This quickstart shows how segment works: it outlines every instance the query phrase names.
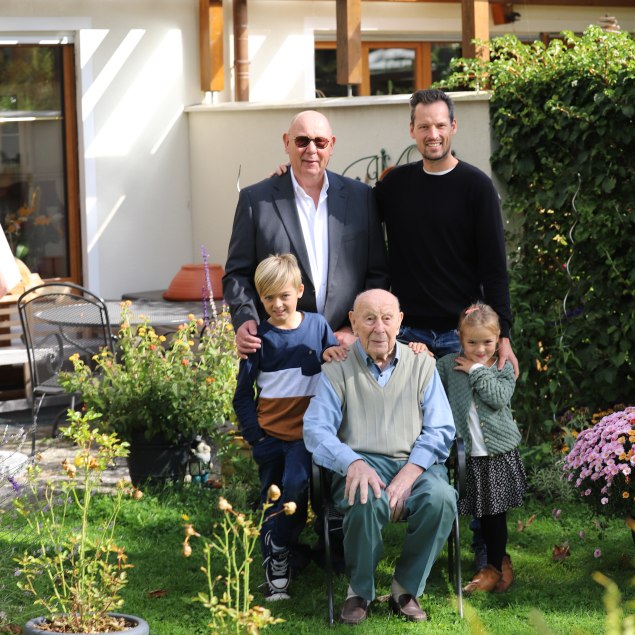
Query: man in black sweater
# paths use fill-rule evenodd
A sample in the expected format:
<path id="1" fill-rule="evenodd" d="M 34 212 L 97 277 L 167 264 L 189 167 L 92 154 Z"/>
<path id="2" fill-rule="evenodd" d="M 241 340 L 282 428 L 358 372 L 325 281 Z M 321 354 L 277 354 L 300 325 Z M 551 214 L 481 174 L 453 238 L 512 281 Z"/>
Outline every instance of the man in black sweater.
<path id="1" fill-rule="evenodd" d="M 478 299 L 490 305 L 498 314 L 501 327 L 498 352 L 498 368 L 502 369 L 507 359 L 511 362 L 518 377 L 518 362 L 510 344 L 511 313 L 504 236 L 499 197 L 490 178 L 477 168 L 454 157 L 451 152 L 451 140 L 457 129 L 452 99 L 442 91 L 430 89 L 416 91 L 410 99 L 411 113 L 410 131 L 423 160 L 393 169 L 374 187 L 379 209 L 387 233 L 389 265 L 392 291 L 400 300 L 404 318 L 398 339 L 403 342 L 420 341 L 437 357 L 461 350 L 456 328 L 461 311 Z M 474 533 L 472 545 L 477 569 L 487 563 L 487 555 L 478 520 L 473 518 L 470 525 Z"/>
<path id="2" fill-rule="evenodd" d="M 456 327 L 460 311 L 479 299 L 495 308 L 500 320 L 499 369 L 508 358 L 518 376 L 518 363 L 510 344 L 511 314 L 503 228 L 499 197 L 490 178 L 477 168 L 454 157 L 451 152 L 451 140 L 457 129 L 452 100 L 443 91 L 429 89 L 416 91 L 410 99 L 411 111 L 410 133 L 423 157 L 421 161 L 394 168 L 375 187 L 380 213 L 386 226 L 392 291 L 400 300 L 404 318 L 399 340 L 424 342 L 433 354 L 440 356 L 460 349 Z"/>

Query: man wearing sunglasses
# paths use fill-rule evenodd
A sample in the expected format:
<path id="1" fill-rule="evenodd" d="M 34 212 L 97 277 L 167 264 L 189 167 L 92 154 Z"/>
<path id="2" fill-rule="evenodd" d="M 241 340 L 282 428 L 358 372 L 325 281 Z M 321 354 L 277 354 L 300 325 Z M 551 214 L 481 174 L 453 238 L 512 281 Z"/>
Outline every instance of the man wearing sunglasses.
<path id="1" fill-rule="evenodd" d="M 290 169 L 285 174 L 273 176 L 242 190 L 238 200 L 223 281 L 223 292 L 230 309 L 239 353 L 244 357 L 260 348 L 260 340 L 256 335 L 258 321 L 265 315 L 254 287 L 253 276 L 257 264 L 272 253 L 294 253 L 299 263 L 305 290 L 298 304 L 298 310 L 322 313 L 341 344 L 349 347 L 354 340 L 347 317 L 357 294 L 366 289 L 388 287 L 385 250 L 373 193 L 370 187 L 360 182 L 326 170 L 336 140 L 327 118 L 317 111 L 302 111 L 293 118 L 287 131 L 282 136 L 285 152 L 289 155 Z"/>

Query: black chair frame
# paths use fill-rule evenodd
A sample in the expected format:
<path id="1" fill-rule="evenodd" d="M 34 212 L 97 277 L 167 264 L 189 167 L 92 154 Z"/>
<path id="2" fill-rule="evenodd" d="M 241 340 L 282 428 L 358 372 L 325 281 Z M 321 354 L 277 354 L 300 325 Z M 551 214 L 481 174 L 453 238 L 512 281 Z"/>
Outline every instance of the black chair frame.
<path id="1" fill-rule="evenodd" d="M 17 301 L 29 365 L 32 397 L 32 453 L 34 455 L 38 415 L 46 398 L 67 398 L 70 408 L 74 408 L 77 395 L 67 393 L 58 383 L 58 373 L 62 370 L 71 370 L 70 355 L 78 352 L 88 363 L 104 346 L 114 352 L 114 343 L 106 304 L 102 299 L 79 285 L 64 281 L 55 281 L 41 284 L 26 290 Z M 85 327 L 77 327 L 77 320 L 72 320 L 69 325 L 64 325 L 64 313 L 67 309 L 69 313 L 85 310 L 96 316 L 95 323 Z M 56 320 L 46 321 L 40 317 L 47 309 L 55 312 Z M 54 437 L 60 419 L 64 419 L 65 409 L 55 419 L 53 430 Z M 91 335 L 84 337 L 83 332 Z"/>
<path id="2" fill-rule="evenodd" d="M 323 520 L 324 562 L 327 585 L 328 611 L 329 624 L 334 625 L 334 612 L 333 579 L 334 575 L 333 558 L 331 542 L 334 532 L 341 532 L 341 523 L 343 516 L 336 508 L 331 496 L 331 482 L 332 472 L 320 466 L 313 462 L 310 489 L 310 499 L 313 510 L 317 513 L 321 509 Z M 457 510 L 448 542 L 448 576 L 450 583 L 454 584 L 456 592 L 459 616 L 463 618 L 463 601 L 461 569 L 459 515 Z M 457 491 L 459 498 L 465 495 L 465 483 L 466 465 L 464 443 L 462 439 L 456 438 L 453 443 L 450 455 L 446 463 L 451 483 Z"/>

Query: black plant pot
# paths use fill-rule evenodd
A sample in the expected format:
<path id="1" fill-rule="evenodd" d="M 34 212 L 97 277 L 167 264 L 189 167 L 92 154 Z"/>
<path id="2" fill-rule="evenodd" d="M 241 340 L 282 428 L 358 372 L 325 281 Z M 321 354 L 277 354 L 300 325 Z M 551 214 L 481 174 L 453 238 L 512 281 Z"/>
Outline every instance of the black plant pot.
<path id="1" fill-rule="evenodd" d="M 159 435 L 148 439 L 141 433 L 133 436 L 130 442 L 128 461 L 128 466 L 131 482 L 136 487 L 140 487 L 148 483 L 152 485 L 161 485 L 170 482 L 182 482 L 187 469 L 187 465 L 190 458 L 190 443 L 185 441 L 179 442 L 169 442 Z"/>
<path id="2" fill-rule="evenodd" d="M 135 616 L 116 613 L 110 615 L 123 618 L 131 625 L 123 631 L 119 631 L 124 635 L 149 635 L 150 632 L 148 623 L 144 620 Z M 43 617 L 39 617 L 31 620 L 23 627 L 23 635 L 45 635 L 54 631 L 44 630 L 38 626 L 48 621 Z M 74 633 L 73 635 L 105 635 L 105 633 Z"/>

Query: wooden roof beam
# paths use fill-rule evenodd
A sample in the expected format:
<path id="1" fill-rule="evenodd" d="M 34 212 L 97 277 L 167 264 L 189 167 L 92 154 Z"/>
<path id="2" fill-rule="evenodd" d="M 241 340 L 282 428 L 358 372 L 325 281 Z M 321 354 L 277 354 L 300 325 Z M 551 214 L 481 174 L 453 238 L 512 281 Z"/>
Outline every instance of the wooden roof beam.
<path id="1" fill-rule="evenodd" d="M 489 24 L 490 17 L 488 0 L 461 0 L 462 28 L 462 53 L 463 57 L 472 58 L 480 57 L 485 60 L 489 59 L 489 47 L 485 46 L 481 46 L 477 47 L 472 40 L 476 39 L 486 41 L 490 39 Z"/>
<path id="2" fill-rule="evenodd" d="M 200 85 L 202 91 L 222 91 L 224 87 L 223 25 L 223 13 L 222 0 L 199 0 L 199 46 L 200 68 Z"/>
<path id="3" fill-rule="evenodd" d="M 361 18 L 361 0 L 336 0 L 337 57 L 337 84 L 347 85 L 362 84 Z"/>

